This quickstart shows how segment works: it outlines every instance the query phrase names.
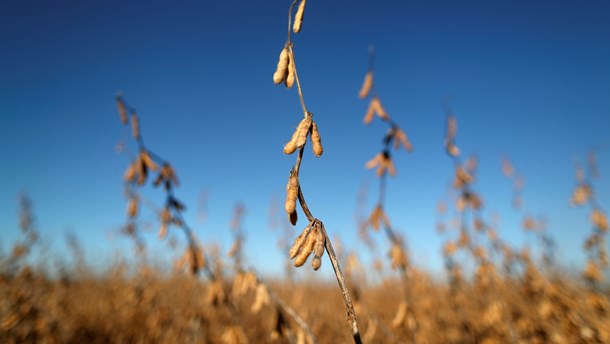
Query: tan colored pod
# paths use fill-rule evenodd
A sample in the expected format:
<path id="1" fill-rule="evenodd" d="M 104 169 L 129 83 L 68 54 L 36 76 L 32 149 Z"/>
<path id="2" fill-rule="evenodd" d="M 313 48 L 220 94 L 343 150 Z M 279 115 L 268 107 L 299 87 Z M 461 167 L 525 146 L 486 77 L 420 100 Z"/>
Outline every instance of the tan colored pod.
<path id="1" fill-rule="evenodd" d="M 132 182 L 135 180 L 136 172 L 136 167 L 137 161 L 135 162 L 130 164 L 126 170 L 124 174 L 124 181 L 128 182 Z"/>
<path id="2" fill-rule="evenodd" d="M 127 212 L 129 217 L 133 218 L 137 216 L 138 212 L 138 201 L 137 197 L 131 197 L 128 203 L 128 210 Z"/>
<path id="3" fill-rule="evenodd" d="M 318 270 L 321 266 L 321 257 L 315 256 L 314 257 L 312 260 L 312 266 L 314 270 Z"/>
<path id="4" fill-rule="evenodd" d="M 296 143 L 298 149 L 304 146 L 306 142 L 310 127 L 311 127 L 312 121 L 312 117 L 308 114 L 299 124 L 298 129 L 297 127 L 298 133 L 297 139 Z"/>
<path id="5" fill-rule="evenodd" d="M 363 99 L 367 97 L 372 87 L 373 79 L 373 73 L 369 71 L 369 72 L 366 73 L 364 81 L 360 91 L 359 92 L 359 98 Z"/>
<path id="6" fill-rule="evenodd" d="M 300 122 L 292 136 L 290 141 L 284 146 L 284 154 L 291 154 L 295 152 L 297 148 L 301 148 L 306 142 L 308 132 L 312 122 L 311 116 L 308 115 Z"/>
<path id="7" fill-rule="evenodd" d="M 265 285 L 261 283 L 256 288 L 256 293 L 255 300 L 251 308 L 252 312 L 256 313 L 261 310 L 263 306 L 268 305 L 270 301 L 270 297 L 266 287 Z"/>
<path id="8" fill-rule="evenodd" d="M 320 136 L 316 122 L 312 122 L 312 126 L 311 124 L 312 130 L 311 135 L 312 147 L 314 154 L 316 157 L 320 157 L 323 153 L 323 149 Z"/>
<path id="9" fill-rule="evenodd" d="M 306 261 L 309 256 L 312 252 L 314 248 L 316 241 L 316 237 L 315 233 L 309 233 L 311 234 L 307 236 L 307 240 L 301 250 L 297 255 L 295 259 L 294 264 L 295 267 L 299 267 L 303 265 Z"/>
<path id="10" fill-rule="evenodd" d="M 446 149 L 449 155 L 453 157 L 457 157 L 460 155 L 460 151 L 458 147 L 454 144 L 451 142 L 449 142 L 446 147 Z"/>
<path id="11" fill-rule="evenodd" d="M 278 84 L 283 83 L 287 75 L 287 70 L 289 62 L 289 49 L 286 45 L 281 52 L 280 55 L 276 70 L 273 76 L 273 80 L 275 84 Z"/>
<path id="12" fill-rule="evenodd" d="M 324 253 L 325 245 L 326 240 L 320 228 L 316 228 L 315 233 L 311 233 L 315 235 L 315 243 L 313 251 L 314 257 L 312 260 L 312 266 L 314 270 L 318 270 L 321 265 L 321 258 Z"/>
<path id="13" fill-rule="evenodd" d="M 296 14 L 293 26 L 293 32 L 295 33 L 299 33 L 301 29 L 302 23 L 304 16 L 304 11 L 306 3 L 306 0 L 301 0 L 301 1 Z"/>
<path id="14" fill-rule="evenodd" d="M 326 240 L 324 235 L 322 231 L 318 228 L 317 227 L 315 231 L 316 239 L 316 240 L 314 248 L 314 256 L 318 257 L 322 257 L 324 253 L 325 246 Z"/>
<path id="15" fill-rule="evenodd" d="M 590 217 L 591 221 L 596 228 L 603 232 L 607 232 L 609 228 L 608 221 L 608 220 L 605 214 L 599 209 L 595 209 L 592 213 Z"/>
<path id="16" fill-rule="evenodd" d="M 121 123 L 123 124 L 127 124 L 128 122 L 128 118 L 126 108 L 124 103 L 120 97 L 117 97 L 116 101 L 118 110 L 120 117 Z"/>
<path id="17" fill-rule="evenodd" d="M 285 211 L 290 214 L 296 211 L 296 203 L 298 196 L 299 184 L 298 177 L 294 169 L 290 174 L 289 180 L 286 186 L 286 190 Z"/>
<path id="18" fill-rule="evenodd" d="M 364 118 L 363 121 L 365 125 L 368 125 L 372 120 L 374 116 L 375 112 L 375 107 L 373 103 L 373 101 L 371 101 L 368 108 Z"/>
<path id="19" fill-rule="evenodd" d="M 406 134 L 403 130 L 398 128 L 395 132 L 395 136 L 394 147 L 396 149 L 398 149 L 400 145 L 402 145 L 406 151 L 411 152 L 413 149 L 412 145 Z"/>
<path id="20" fill-rule="evenodd" d="M 143 185 L 146 181 L 147 175 L 148 172 L 147 167 L 141 158 L 141 155 L 139 155 L 135 162 L 136 168 L 136 174 L 138 177 L 136 182 L 138 186 L 139 186 Z"/>
<path id="21" fill-rule="evenodd" d="M 289 88 L 293 86 L 295 80 L 295 76 L 294 57 L 291 51 L 289 54 L 289 59 L 288 66 L 287 75 L 285 79 L 285 86 Z"/>
<path id="22" fill-rule="evenodd" d="M 296 128 L 289 142 L 285 144 L 284 149 L 284 153 L 287 154 L 291 154 L 296 151 L 297 146 L 296 144 L 298 136 L 299 136 L 298 127 Z"/>
<path id="23" fill-rule="evenodd" d="M 374 158 L 368 161 L 365 165 L 365 166 L 367 169 L 371 169 L 379 165 L 383 160 L 383 153 L 378 153 Z"/>
<path id="24" fill-rule="evenodd" d="M 380 118 L 384 120 L 388 120 L 389 118 L 389 116 L 383 107 L 379 99 L 380 98 L 374 97 L 371 101 L 371 106 L 372 104 L 376 113 Z"/>
<path id="25" fill-rule="evenodd" d="M 401 301 L 397 313 L 392 321 L 392 326 L 396 328 L 398 328 L 402 326 L 406 318 L 407 314 L 407 305 L 405 301 Z"/>
<path id="26" fill-rule="evenodd" d="M 292 259 L 296 256 L 301 249 L 304 244 L 306 240 L 311 227 L 311 223 L 303 231 L 295 240 L 295 241 L 289 252 L 289 258 Z"/>
<path id="27" fill-rule="evenodd" d="M 142 149 L 140 153 L 141 161 L 145 164 L 147 168 L 154 171 L 158 169 L 158 166 L 154 162 L 146 150 Z"/>
<path id="28" fill-rule="evenodd" d="M 132 111 L 131 114 L 131 122 L 132 134 L 134 138 L 134 139 L 138 140 L 140 139 L 140 135 L 139 122 L 138 117 L 135 111 Z"/>

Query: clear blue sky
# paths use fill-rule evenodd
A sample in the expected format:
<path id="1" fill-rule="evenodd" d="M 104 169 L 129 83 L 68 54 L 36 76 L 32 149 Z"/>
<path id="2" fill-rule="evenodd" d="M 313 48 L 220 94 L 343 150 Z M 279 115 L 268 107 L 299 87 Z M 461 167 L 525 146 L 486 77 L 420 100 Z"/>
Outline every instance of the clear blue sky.
<path id="1" fill-rule="evenodd" d="M 279 232 L 269 231 L 267 216 L 272 197 L 284 198 L 284 186 L 295 157 L 283 155 L 282 148 L 302 114 L 296 92 L 272 84 L 272 74 L 285 39 L 288 1 L 177 2 L 141 1 L 19 1 L 4 4 L 0 16 L 0 153 L 3 159 L 0 175 L 0 207 L 1 247 L 5 250 L 19 235 L 17 223 L 17 194 L 27 192 L 33 200 L 43 241 L 61 248 L 66 230 L 74 231 L 94 260 L 131 247 L 128 239 L 108 239 L 126 219 L 121 178 L 128 160 L 113 149 L 126 132 L 120 125 L 113 97 L 119 89 L 140 113 L 143 133 L 149 147 L 173 163 L 183 184 L 176 193 L 189 207 L 186 217 L 204 242 L 218 242 L 226 251 L 232 242 L 228 226 L 234 202 L 246 204 L 247 256 L 260 271 L 280 271 L 285 254 L 275 247 Z M 302 185 L 314 214 L 351 249 L 365 249 L 358 241 L 355 223 L 356 195 L 365 180 L 370 184 L 367 212 L 372 208 L 377 183 L 372 171 L 364 170 L 364 163 L 378 152 L 385 128 L 378 121 L 365 128 L 361 121 L 367 105 L 356 97 L 367 66 L 367 46 L 376 45 L 376 85 L 386 109 L 411 137 L 415 151 L 411 154 L 400 152 L 395 157 L 399 174 L 389 182 L 387 211 L 398 229 L 407 236 L 414 261 L 421 266 L 440 270 L 441 239 L 435 232 L 435 203 L 444 198 L 454 170 L 443 149 L 444 114 L 439 100 L 446 94 L 453 94 L 452 107 L 459 120 L 458 144 L 465 154 L 476 153 L 480 159 L 478 189 L 486 200 L 485 215 L 501 214 L 500 235 L 515 243 L 523 242 L 518 216 L 510 209 L 511 185 L 500 173 L 500 157 L 506 153 L 526 177 L 525 204 L 533 215 L 546 214 L 564 263 L 578 265 L 583 261 L 582 242 L 589 232 L 588 211 L 567 206 L 574 181 L 574 162 L 592 146 L 601 146 L 598 159 L 602 176 L 597 189 L 601 205 L 610 212 L 610 4 L 606 1 L 375 1 L 309 1 L 301 34 L 294 36 L 295 52 L 306 101 L 319 126 L 325 148 L 324 156 L 316 160 L 308 151 L 303 164 Z M 207 220 L 199 222 L 196 209 L 200 192 L 210 190 Z M 163 195 L 153 191 L 147 195 L 160 205 Z M 158 245 L 154 234 L 145 235 L 150 246 Z M 386 239 L 377 234 L 381 254 Z M 326 260 L 322 269 L 328 273 L 330 266 Z"/>

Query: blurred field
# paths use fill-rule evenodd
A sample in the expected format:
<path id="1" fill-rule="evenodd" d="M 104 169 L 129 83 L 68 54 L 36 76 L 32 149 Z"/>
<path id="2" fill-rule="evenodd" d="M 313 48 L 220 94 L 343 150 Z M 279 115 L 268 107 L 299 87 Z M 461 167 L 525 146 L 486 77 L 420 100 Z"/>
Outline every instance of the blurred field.
<path id="1" fill-rule="evenodd" d="M 13 265 L 14 271 L 3 271 L 0 281 L 0 342 L 7 343 L 153 343 L 223 343 L 306 342 L 298 327 L 284 314 L 278 328 L 278 308 L 266 303 L 257 313 L 251 310 L 256 295 L 253 289 L 237 297 L 230 278 L 224 280 L 225 300 L 212 298 L 211 283 L 180 272 L 162 273 L 150 267 L 140 266 L 137 273 L 128 273 L 126 266 L 117 266 L 102 274 L 94 274 L 83 268 L 51 278 L 33 268 Z M 472 283 L 463 282 L 452 287 L 446 283 L 435 282 L 425 272 L 411 271 L 413 301 L 412 310 L 417 322 L 416 339 L 422 343 L 610 343 L 610 317 L 607 291 L 600 293 L 593 292 L 576 281 L 560 277 L 545 277 L 534 268 L 519 278 L 495 277 L 475 279 Z M 335 285 L 326 283 L 306 284 L 285 280 L 272 282 L 268 285 L 307 322 L 320 343 L 338 343 L 351 341 L 344 317 L 344 307 Z M 372 343 L 410 342 L 409 326 L 393 326 L 395 314 L 401 298 L 399 281 L 386 280 L 377 285 L 366 286 L 363 282 L 353 281 L 350 286 L 358 296 L 356 306 L 364 341 Z"/>

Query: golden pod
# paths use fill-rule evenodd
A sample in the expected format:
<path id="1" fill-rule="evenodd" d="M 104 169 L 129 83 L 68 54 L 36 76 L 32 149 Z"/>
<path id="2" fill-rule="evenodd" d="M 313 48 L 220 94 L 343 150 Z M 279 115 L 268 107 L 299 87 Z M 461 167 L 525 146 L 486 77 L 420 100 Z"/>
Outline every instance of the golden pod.
<path id="1" fill-rule="evenodd" d="M 398 149 L 400 145 L 402 145 L 406 151 L 411 152 L 413 149 L 412 145 L 405 132 L 401 129 L 396 129 L 394 136 L 395 134 L 394 149 Z"/>
<path id="2" fill-rule="evenodd" d="M 285 144 L 284 149 L 284 153 L 287 154 L 291 154 L 296 151 L 297 146 L 296 144 L 298 136 L 298 127 L 296 128 L 289 142 Z"/>
<path id="3" fill-rule="evenodd" d="M 302 247 L 305 242 L 311 227 L 309 224 L 297 238 L 296 238 L 294 243 L 289 252 L 289 258 L 292 259 L 295 257 Z"/>
<path id="4" fill-rule="evenodd" d="M 375 107 L 373 103 L 373 101 L 371 101 L 368 108 L 364 118 L 363 121 L 365 125 L 368 125 L 372 120 L 374 116 L 375 112 Z"/>
<path id="5" fill-rule="evenodd" d="M 389 116 L 383 107 L 379 99 L 380 98 L 375 97 L 371 100 L 371 104 L 374 108 L 375 113 L 382 119 L 384 120 L 388 120 Z"/>
<path id="6" fill-rule="evenodd" d="M 118 110 L 120 117 L 121 123 L 123 124 L 127 124 L 128 122 L 128 118 L 127 113 L 124 102 L 122 100 L 120 97 L 117 97 L 116 100 Z"/>
<path id="7" fill-rule="evenodd" d="M 454 188 L 460 189 L 461 188 L 472 183 L 473 179 L 472 175 L 469 174 L 462 166 L 458 166 L 455 171 L 455 178 L 453 184 Z"/>
<path id="8" fill-rule="evenodd" d="M 255 300 L 251 308 L 252 312 L 256 313 L 261 310 L 263 306 L 269 304 L 270 299 L 266 286 L 263 284 L 259 284 L 256 288 L 256 293 Z"/>
<path id="9" fill-rule="evenodd" d="M 137 216 L 138 210 L 138 202 L 137 197 L 131 197 L 128 203 L 128 210 L 127 212 L 129 217 L 133 218 Z"/>
<path id="10" fill-rule="evenodd" d="M 359 92 L 359 98 L 363 99 L 367 97 L 372 87 L 373 79 L 373 73 L 369 71 L 369 72 L 366 73 L 363 84 L 360 91 Z"/>
<path id="11" fill-rule="evenodd" d="M 312 258 L 312 266 L 314 270 L 318 270 L 321 266 L 321 258 L 317 256 L 314 256 L 313 260 Z"/>
<path id="12" fill-rule="evenodd" d="M 300 148 L 304 146 L 306 142 L 309 131 L 310 128 L 312 123 L 312 119 L 310 115 L 307 115 L 299 124 L 297 128 L 298 132 L 298 134 L 296 142 L 297 148 Z"/>
<path id="13" fill-rule="evenodd" d="M 134 139 L 138 140 L 140 139 L 140 135 L 139 122 L 138 117 L 135 111 L 132 111 L 131 114 L 131 122 L 132 136 L 133 134 Z"/>
<path id="14" fill-rule="evenodd" d="M 294 264 L 295 267 L 299 267 L 303 265 L 313 250 L 316 242 L 316 237 L 315 233 L 309 233 L 311 234 L 307 236 L 307 239 L 304 245 L 301 250 L 297 255 L 295 259 Z"/>
<path id="15" fill-rule="evenodd" d="M 316 229 L 315 233 L 316 235 L 316 240 L 314 248 L 314 256 L 317 257 L 322 257 L 324 253 L 325 245 L 326 240 L 325 239 L 324 235 L 320 229 Z"/>
<path id="16" fill-rule="evenodd" d="M 142 149 L 140 153 L 141 161 L 145 164 L 147 168 L 154 171 L 158 169 L 158 166 L 154 162 L 146 150 Z"/>
<path id="17" fill-rule="evenodd" d="M 402 326 L 407 315 L 407 305 L 405 301 L 401 301 L 397 313 L 392 321 L 392 326 L 396 328 L 398 328 Z"/>
<path id="18" fill-rule="evenodd" d="M 285 79 L 285 86 L 289 88 L 293 86 L 295 79 L 294 57 L 292 53 L 290 53 L 289 56 L 287 75 Z"/>
<path id="19" fill-rule="evenodd" d="M 289 180 L 286 186 L 286 192 L 285 209 L 286 213 L 291 214 L 296 211 L 296 203 L 298 195 L 299 185 L 298 177 L 294 169 L 290 174 Z"/>
<path id="20" fill-rule="evenodd" d="M 290 140 L 284 147 L 284 154 L 291 154 L 295 152 L 297 148 L 301 148 L 306 143 L 307 135 L 311 126 L 312 120 L 310 115 L 308 115 L 303 119 L 301 120 L 294 132 Z"/>
<path id="21" fill-rule="evenodd" d="M 129 165 L 124 174 L 124 181 L 128 182 L 132 182 L 135 180 L 136 172 L 136 167 L 137 163 L 134 162 Z"/>
<path id="22" fill-rule="evenodd" d="M 607 232 L 609 228 L 608 221 L 608 220 L 605 214 L 599 209 L 595 209 L 592 213 L 590 218 L 593 225 L 603 232 Z"/>
<path id="23" fill-rule="evenodd" d="M 392 177 L 396 175 L 396 171 L 395 166 L 392 159 L 388 157 L 385 157 L 382 164 Z M 378 176 L 381 176 L 380 172 L 378 169 Z"/>
<path id="24" fill-rule="evenodd" d="M 317 124 L 314 122 L 311 123 L 312 131 L 311 135 L 312 147 L 314 154 L 316 157 L 320 157 L 323 153 L 323 149 L 321 141 L 321 137 L 318 130 Z"/>
<path id="25" fill-rule="evenodd" d="M 273 78 L 274 84 L 278 84 L 282 83 L 285 79 L 287 75 L 287 70 L 289 62 L 289 49 L 286 45 L 281 52 L 279 58 L 279 59 L 276 70 L 273 76 Z"/>
<path id="26" fill-rule="evenodd" d="M 383 158 L 383 153 L 378 153 L 374 158 L 368 161 L 365 165 L 365 166 L 367 169 L 371 169 L 379 165 Z"/>
<path id="27" fill-rule="evenodd" d="M 147 167 L 139 155 L 135 163 L 136 165 L 136 173 L 138 177 L 137 181 L 136 181 L 138 186 L 140 186 L 144 184 L 146 180 L 148 171 L 147 172 Z"/>
<path id="28" fill-rule="evenodd" d="M 449 155 L 453 157 L 457 157 L 460 155 L 460 151 L 458 147 L 451 141 L 446 143 L 446 150 Z"/>
<path id="29" fill-rule="evenodd" d="M 302 23 L 304 16 L 304 11 L 306 3 L 306 0 L 301 0 L 301 1 L 296 14 L 293 26 L 293 32 L 295 33 L 299 33 L 301 29 Z"/>

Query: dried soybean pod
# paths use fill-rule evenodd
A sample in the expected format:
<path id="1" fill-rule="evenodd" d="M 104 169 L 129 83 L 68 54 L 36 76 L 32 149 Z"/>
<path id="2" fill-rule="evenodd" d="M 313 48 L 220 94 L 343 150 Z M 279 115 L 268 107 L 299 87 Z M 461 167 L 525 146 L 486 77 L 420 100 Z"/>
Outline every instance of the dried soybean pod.
<path id="1" fill-rule="evenodd" d="M 301 249 L 306 240 L 311 227 L 311 222 L 296 239 L 294 243 L 289 252 L 289 259 L 293 259 Z"/>
<path id="2" fill-rule="evenodd" d="M 133 182 L 135 179 L 136 171 L 136 167 L 137 161 L 132 163 L 131 163 L 126 170 L 124 174 L 124 181 L 129 182 Z"/>
<path id="3" fill-rule="evenodd" d="M 372 87 L 373 78 L 373 74 L 370 71 L 366 73 L 364 81 L 360 91 L 359 92 L 359 98 L 363 99 L 367 97 Z"/>
<path id="4" fill-rule="evenodd" d="M 321 143 L 321 139 L 316 122 L 312 122 L 312 134 L 311 132 L 312 147 L 314 154 L 316 157 L 320 157 L 323 153 L 323 148 Z"/>
<path id="5" fill-rule="evenodd" d="M 289 54 L 288 68 L 287 72 L 287 76 L 285 80 L 285 86 L 289 88 L 293 86 L 295 80 L 295 76 L 294 57 L 291 51 Z"/>
<path id="6" fill-rule="evenodd" d="M 296 203 L 298 195 L 299 185 L 298 177 L 294 169 L 293 169 L 290 174 L 289 180 L 286 187 L 286 191 L 285 210 L 289 216 L 292 224 L 295 225 L 297 220 L 296 211 Z"/>
<path id="7" fill-rule="evenodd" d="M 289 50 L 288 46 L 285 46 L 281 52 L 279 58 L 279 59 L 276 70 L 273 76 L 273 80 L 275 84 L 279 84 L 283 82 L 285 79 L 287 75 L 287 70 L 289 62 Z"/>
<path id="8" fill-rule="evenodd" d="M 316 240 L 314 248 L 314 254 L 316 257 L 320 257 L 324 254 L 325 244 L 326 240 L 324 235 L 320 229 L 316 227 L 315 235 L 316 233 Z"/>
<path id="9" fill-rule="evenodd" d="M 298 8 L 297 12 L 295 16 L 295 20 L 293 26 L 293 32 L 295 33 L 299 33 L 301 28 L 304 15 L 304 11 L 306 3 L 306 0 L 302 0 Z"/>
<path id="10" fill-rule="evenodd" d="M 291 154 L 295 152 L 297 148 L 301 148 L 306 142 L 308 132 L 312 122 L 311 115 L 307 115 L 299 124 L 296 129 L 292 136 L 290 141 L 284 146 L 284 154 Z"/>
<path id="11" fill-rule="evenodd" d="M 314 257 L 312 260 L 312 266 L 314 270 L 318 270 L 320 268 L 321 264 L 321 256 L 322 256 L 324 252 L 325 244 L 326 240 L 321 230 L 318 228 L 316 231 L 316 239 L 313 252 L 314 253 Z"/>
<path id="12" fill-rule="evenodd" d="M 116 99 L 117 106 L 120 117 L 121 122 L 122 124 L 126 124 L 128 123 L 128 119 L 125 105 L 121 97 L 117 96 Z"/>
<path id="13" fill-rule="evenodd" d="M 138 210 L 138 201 L 137 197 L 131 197 L 128 204 L 128 216 L 131 218 L 133 218 L 137 216 Z"/>
<path id="14" fill-rule="evenodd" d="M 380 98 L 374 97 L 370 104 L 374 106 L 375 111 L 380 118 L 384 120 L 388 120 L 389 118 L 388 114 L 387 113 L 383 107 L 379 99 Z"/>
<path id="15" fill-rule="evenodd" d="M 299 135 L 299 128 L 297 127 L 294 132 L 289 142 L 285 144 L 284 149 L 284 153 L 287 154 L 291 154 L 296 151 L 297 145 L 296 146 L 297 139 Z"/>
<path id="16" fill-rule="evenodd" d="M 364 124 L 368 125 L 372 120 L 374 116 L 375 112 L 375 108 L 373 100 L 370 101 L 368 109 L 363 120 Z"/>
<path id="17" fill-rule="evenodd" d="M 313 250 L 316 242 L 316 232 L 318 229 L 314 227 L 314 229 L 307 237 L 306 243 L 304 245 L 301 250 L 297 255 L 294 262 L 295 267 L 299 267 L 303 265 Z"/>
<path id="18" fill-rule="evenodd" d="M 300 148 L 304 146 L 306 142 L 310 127 L 311 127 L 312 119 L 311 115 L 308 113 L 304 119 L 300 121 L 298 128 L 297 127 L 298 133 L 296 144 L 297 148 Z"/>
<path id="19" fill-rule="evenodd" d="M 141 155 L 139 155 L 135 163 L 136 165 L 136 174 L 138 175 L 137 184 L 138 185 L 140 186 L 144 184 L 146 180 L 148 171 L 147 172 L 147 167 L 141 158 Z"/>
<path id="20" fill-rule="evenodd" d="M 140 154 L 142 162 L 151 170 L 153 170 L 153 171 L 158 169 L 158 167 L 154 162 L 148 153 L 145 149 L 143 149 Z"/>
<path id="21" fill-rule="evenodd" d="M 138 140 L 140 139 L 140 135 L 139 122 L 138 117 L 135 111 L 132 111 L 131 114 L 131 122 L 132 134 L 134 138 L 134 139 Z"/>
<path id="22" fill-rule="evenodd" d="M 314 258 L 312 260 L 312 266 L 314 270 L 318 270 L 321 266 L 321 257 L 314 256 Z"/>

